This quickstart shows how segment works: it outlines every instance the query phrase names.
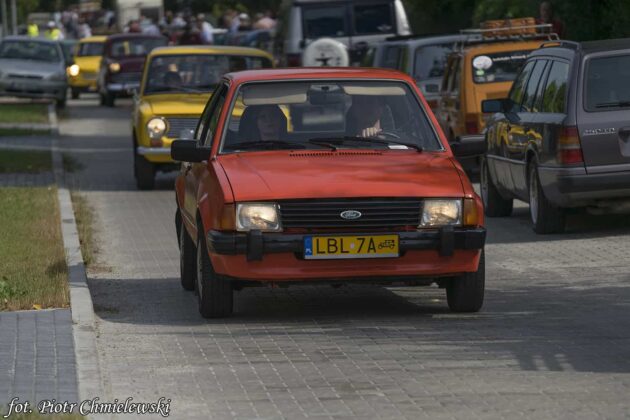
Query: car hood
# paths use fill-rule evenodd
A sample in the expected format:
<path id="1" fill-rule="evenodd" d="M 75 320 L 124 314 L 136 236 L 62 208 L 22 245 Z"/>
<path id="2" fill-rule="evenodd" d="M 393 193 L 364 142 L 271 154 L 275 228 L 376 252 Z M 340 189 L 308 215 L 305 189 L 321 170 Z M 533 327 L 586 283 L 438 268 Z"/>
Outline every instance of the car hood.
<path id="1" fill-rule="evenodd" d="M 142 102 L 149 106 L 153 116 L 170 116 L 177 115 L 198 117 L 203 111 L 208 101 L 211 96 L 210 92 L 202 94 L 179 93 L 161 94 L 157 94 L 143 95 Z"/>
<path id="2" fill-rule="evenodd" d="M 0 69 L 3 74 L 18 74 L 24 76 L 28 75 L 45 77 L 64 71 L 61 62 L 51 62 L 27 60 L 11 59 L 0 59 Z"/>
<path id="3" fill-rule="evenodd" d="M 444 153 L 419 153 L 408 151 L 385 151 L 346 150 L 335 152 L 305 151 L 293 152 L 283 151 L 242 153 L 222 155 L 218 158 L 229 180 L 236 201 L 257 201 L 310 198 L 363 197 L 464 197 L 464 192 L 461 179 L 450 157 Z"/>
<path id="4" fill-rule="evenodd" d="M 80 67 L 81 71 L 94 72 L 98 72 L 102 58 L 99 56 L 74 56 L 74 63 Z"/>

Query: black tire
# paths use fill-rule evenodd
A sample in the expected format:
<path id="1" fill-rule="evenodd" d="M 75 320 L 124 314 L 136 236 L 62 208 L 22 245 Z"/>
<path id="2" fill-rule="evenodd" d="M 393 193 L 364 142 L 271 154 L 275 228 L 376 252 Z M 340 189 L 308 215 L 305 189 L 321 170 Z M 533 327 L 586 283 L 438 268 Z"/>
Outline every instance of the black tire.
<path id="1" fill-rule="evenodd" d="M 205 318 L 220 318 L 230 316 L 233 310 L 233 288 L 229 279 L 224 276 L 218 275 L 214 270 L 209 257 L 202 227 L 199 227 L 198 232 L 196 255 L 197 255 L 196 285 L 200 314 Z"/>
<path id="2" fill-rule="evenodd" d="M 140 190 L 150 190 L 154 189 L 155 185 L 155 167 L 152 163 L 147 161 L 144 157 L 134 153 L 134 169 L 137 187 Z"/>
<path id="3" fill-rule="evenodd" d="M 115 105 L 115 96 L 113 93 L 107 92 L 104 96 L 103 100 L 103 104 L 108 107 L 114 107 Z"/>
<path id="4" fill-rule="evenodd" d="M 196 248 L 194 243 L 187 232 L 185 227 L 180 220 L 179 234 L 180 256 L 180 282 L 183 289 L 190 291 L 194 290 L 197 270 L 196 265 L 197 261 Z"/>
<path id="5" fill-rule="evenodd" d="M 541 186 L 536 163 L 532 162 L 529 167 L 528 183 L 529 189 L 530 219 L 531 218 L 533 230 L 539 234 L 563 233 L 565 229 L 565 210 L 552 204 L 546 197 Z"/>
<path id="6" fill-rule="evenodd" d="M 104 106 L 106 102 L 105 99 L 105 95 L 101 93 L 99 95 L 100 105 L 103 106 Z"/>
<path id="7" fill-rule="evenodd" d="M 61 99 L 57 99 L 56 101 L 56 105 L 57 109 L 63 109 L 66 107 L 66 103 L 67 99 L 65 96 Z"/>
<path id="8" fill-rule="evenodd" d="M 451 311 L 456 312 L 477 312 L 482 308 L 484 299 L 485 289 L 485 253 L 482 249 L 478 269 L 476 272 L 468 273 L 455 277 L 449 281 L 446 287 L 447 299 L 448 305 Z"/>
<path id="9" fill-rule="evenodd" d="M 71 88 L 71 98 L 74 99 L 79 99 L 80 95 L 80 91 L 79 90 L 75 88 Z"/>
<path id="10" fill-rule="evenodd" d="M 484 206 L 486 216 L 491 217 L 506 217 L 511 215 L 513 210 L 513 199 L 504 199 L 494 184 L 490 175 L 487 160 L 482 157 L 480 165 L 480 183 L 481 195 Z"/>

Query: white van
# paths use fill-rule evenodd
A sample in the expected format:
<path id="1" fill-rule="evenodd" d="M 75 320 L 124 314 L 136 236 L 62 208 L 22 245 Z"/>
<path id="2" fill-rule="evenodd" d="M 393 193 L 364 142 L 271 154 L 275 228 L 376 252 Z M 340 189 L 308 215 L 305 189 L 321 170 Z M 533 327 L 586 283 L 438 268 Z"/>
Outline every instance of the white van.
<path id="1" fill-rule="evenodd" d="M 280 58 L 281 65 L 293 67 L 302 65 L 302 52 L 309 43 L 320 38 L 331 38 L 343 44 L 347 48 L 351 63 L 359 63 L 362 57 L 370 46 L 393 35 L 410 35 L 410 28 L 402 0 L 284 0 L 282 8 L 280 27 L 277 34 L 276 52 Z"/>

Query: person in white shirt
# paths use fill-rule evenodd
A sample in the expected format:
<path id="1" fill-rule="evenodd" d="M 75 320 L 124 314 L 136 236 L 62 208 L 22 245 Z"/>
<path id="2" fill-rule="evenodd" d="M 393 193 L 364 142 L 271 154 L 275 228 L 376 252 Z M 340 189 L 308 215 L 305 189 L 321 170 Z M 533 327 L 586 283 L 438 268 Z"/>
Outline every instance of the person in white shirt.
<path id="1" fill-rule="evenodd" d="M 200 34 L 203 44 L 214 44 L 213 33 L 213 28 L 211 24 L 205 20 L 205 15 L 200 13 L 197 17 L 197 21 L 200 32 Z"/>

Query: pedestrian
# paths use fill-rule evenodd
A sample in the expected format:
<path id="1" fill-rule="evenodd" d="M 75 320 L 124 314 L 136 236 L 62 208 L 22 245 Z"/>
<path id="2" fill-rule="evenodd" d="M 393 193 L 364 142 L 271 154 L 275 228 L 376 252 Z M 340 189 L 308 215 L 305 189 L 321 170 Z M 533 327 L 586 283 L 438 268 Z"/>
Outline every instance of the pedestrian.
<path id="1" fill-rule="evenodd" d="M 144 22 L 146 22 L 146 24 L 142 29 L 142 33 L 149 35 L 160 35 L 160 31 L 158 27 L 155 24 L 152 19 L 146 18 L 144 18 Z M 143 26 L 142 24 L 141 27 Z"/>
<path id="2" fill-rule="evenodd" d="M 79 39 L 90 37 L 92 36 L 92 34 L 90 26 L 85 19 L 81 19 L 78 28 L 78 35 Z"/>
<path id="3" fill-rule="evenodd" d="M 179 39 L 179 45 L 198 45 L 202 44 L 201 35 L 200 37 L 199 32 L 193 22 L 188 22 L 185 27 L 184 30 Z"/>
<path id="4" fill-rule="evenodd" d="M 253 26 L 254 29 L 267 30 L 273 30 L 276 25 L 276 20 L 272 16 L 272 12 L 268 9 L 263 16 L 263 14 L 258 14 L 257 18 Z"/>
<path id="5" fill-rule="evenodd" d="M 62 40 L 65 38 L 61 30 L 59 29 L 54 21 L 49 21 L 47 26 L 47 30 L 45 32 L 45 36 L 47 39 L 54 40 Z"/>
<path id="6" fill-rule="evenodd" d="M 214 44 L 213 33 L 213 28 L 211 24 L 206 20 L 204 14 L 198 14 L 197 18 L 197 22 L 200 33 L 202 44 Z"/>
<path id="7" fill-rule="evenodd" d="M 539 6 L 539 16 L 536 20 L 537 24 L 551 24 L 551 32 L 557 34 L 559 38 L 564 38 L 565 27 L 564 23 L 555 16 L 552 5 L 550 1 L 542 1 Z"/>
<path id="8" fill-rule="evenodd" d="M 27 29 L 27 33 L 29 37 L 39 37 L 39 29 L 38 25 L 31 20 L 28 21 Z"/>

